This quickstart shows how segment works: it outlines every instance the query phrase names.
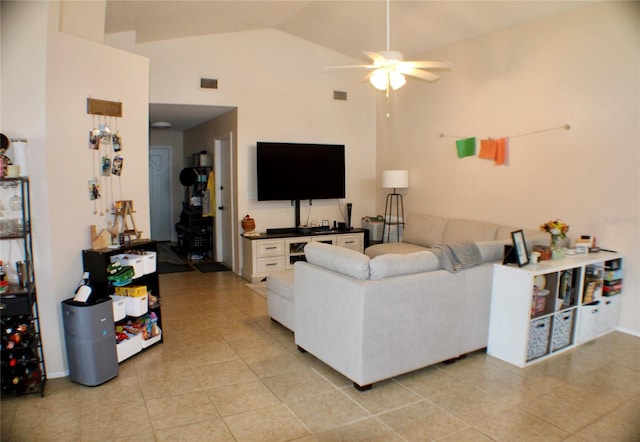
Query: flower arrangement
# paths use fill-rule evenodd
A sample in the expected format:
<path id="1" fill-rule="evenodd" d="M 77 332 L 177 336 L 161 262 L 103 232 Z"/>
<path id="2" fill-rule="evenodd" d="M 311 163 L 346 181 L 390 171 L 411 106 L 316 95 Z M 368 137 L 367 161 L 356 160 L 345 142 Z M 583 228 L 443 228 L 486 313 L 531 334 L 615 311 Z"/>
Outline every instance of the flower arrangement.
<path id="1" fill-rule="evenodd" d="M 562 220 L 557 219 L 555 220 L 551 220 L 540 226 L 540 230 L 546 232 L 550 233 L 552 237 L 566 238 L 566 234 L 569 230 L 569 225 L 563 222 Z"/>
<path id="2" fill-rule="evenodd" d="M 566 238 L 566 234 L 569 230 L 569 225 L 561 220 L 557 219 L 555 220 L 551 220 L 545 223 L 540 226 L 540 230 L 546 232 L 550 233 L 551 237 L 551 245 L 552 249 L 558 248 L 558 242 L 560 238 Z"/>

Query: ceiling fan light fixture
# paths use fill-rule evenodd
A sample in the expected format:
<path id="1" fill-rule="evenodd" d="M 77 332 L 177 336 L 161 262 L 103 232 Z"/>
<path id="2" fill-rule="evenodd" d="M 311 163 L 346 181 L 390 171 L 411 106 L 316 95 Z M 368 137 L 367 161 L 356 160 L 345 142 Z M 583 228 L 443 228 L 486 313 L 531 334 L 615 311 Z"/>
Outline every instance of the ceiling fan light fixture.
<path id="1" fill-rule="evenodd" d="M 385 69 L 377 69 L 369 78 L 370 82 L 376 89 L 384 91 L 389 87 L 394 90 L 396 90 L 400 88 L 406 84 L 406 79 L 404 75 L 399 72 L 395 70 Z"/>
<path id="2" fill-rule="evenodd" d="M 394 70 L 394 71 L 389 72 L 389 79 L 391 87 L 394 91 L 400 88 L 406 84 L 406 79 L 404 75 Z"/>
<path id="3" fill-rule="evenodd" d="M 377 69 L 370 77 L 370 82 L 373 86 L 375 88 L 379 90 L 387 90 L 388 80 L 387 73 L 382 69 Z"/>

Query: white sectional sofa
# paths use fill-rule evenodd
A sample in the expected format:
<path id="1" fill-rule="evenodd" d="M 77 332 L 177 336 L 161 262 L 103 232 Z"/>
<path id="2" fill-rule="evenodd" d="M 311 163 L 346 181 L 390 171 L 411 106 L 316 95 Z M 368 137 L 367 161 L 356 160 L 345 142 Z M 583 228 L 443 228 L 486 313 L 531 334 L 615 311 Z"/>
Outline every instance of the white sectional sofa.
<path id="1" fill-rule="evenodd" d="M 366 389 L 376 382 L 440 362 L 454 359 L 487 346 L 493 263 L 502 259 L 504 245 L 511 243 L 510 232 L 519 229 L 476 221 L 452 219 L 416 214 L 408 217 L 402 243 L 377 245 L 368 248 L 365 254 L 327 244 L 311 243 L 305 247 L 306 262 L 299 262 L 294 265 L 292 304 L 295 341 L 301 351 L 307 351 L 350 379 L 358 389 Z M 428 249 L 444 242 L 458 242 L 475 241 L 480 253 L 480 265 L 453 273 L 443 270 L 437 257 Z M 536 231 L 524 231 L 529 246 L 536 243 L 548 244 L 548 235 Z"/>

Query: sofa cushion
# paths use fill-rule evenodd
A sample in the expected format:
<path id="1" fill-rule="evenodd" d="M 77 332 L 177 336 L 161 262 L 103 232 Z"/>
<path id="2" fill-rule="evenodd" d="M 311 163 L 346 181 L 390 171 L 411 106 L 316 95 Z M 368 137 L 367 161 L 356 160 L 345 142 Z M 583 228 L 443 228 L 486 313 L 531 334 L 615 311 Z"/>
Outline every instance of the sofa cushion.
<path id="1" fill-rule="evenodd" d="M 418 252 L 405 254 L 389 254 L 381 255 L 371 259 L 369 266 L 370 268 L 370 279 L 375 280 L 395 276 L 439 270 L 439 263 L 434 254 L 428 251 L 422 251 Z"/>
<path id="2" fill-rule="evenodd" d="M 310 242 L 305 246 L 304 251 L 307 262 L 308 262 L 351 277 L 363 280 L 369 279 L 369 268 L 370 258 L 364 254 L 347 248 L 335 246 L 318 242 Z"/>
<path id="3" fill-rule="evenodd" d="M 519 230 L 521 230 L 521 228 L 509 226 L 499 226 L 495 239 L 498 240 L 508 240 L 510 243 L 511 239 L 512 241 L 511 232 Z"/>
<path id="4" fill-rule="evenodd" d="M 430 247 L 442 243 L 448 219 L 430 215 L 413 213 L 408 216 L 405 225 L 402 237 L 402 242 L 413 244 L 426 247 Z"/>
<path id="5" fill-rule="evenodd" d="M 444 233 L 442 243 L 446 244 L 465 241 L 482 241 L 495 240 L 499 225 L 480 221 L 460 219 L 450 219 L 447 224 Z"/>
<path id="6" fill-rule="evenodd" d="M 369 247 L 364 252 L 371 258 L 375 258 L 377 256 L 387 254 L 405 254 L 418 252 L 427 250 L 427 248 L 422 246 L 417 245 L 403 242 L 398 243 L 386 243 L 376 244 Z"/>
<path id="7" fill-rule="evenodd" d="M 484 263 L 489 262 L 502 261 L 504 256 L 504 245 L 511 245 L 511 240 L 498 239 L 500 240 L 484 241 L 477 241 L 476 244 L 480 250 L 481 260 Z"/>

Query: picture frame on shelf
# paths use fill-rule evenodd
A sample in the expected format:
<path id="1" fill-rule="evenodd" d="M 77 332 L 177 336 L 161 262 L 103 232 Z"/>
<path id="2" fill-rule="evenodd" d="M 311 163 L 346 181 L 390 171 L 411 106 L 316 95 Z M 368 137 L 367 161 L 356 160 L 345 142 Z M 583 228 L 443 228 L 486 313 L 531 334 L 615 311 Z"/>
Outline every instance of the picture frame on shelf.
<path id="1" fill-rule="evenodd" d="M 512 231 L 511 234 L 513 243 L 514 251 L 515 249 L 516 260 L 519 267 L 522 267 L 529 264 L 529 257 L 524 234 L 523 230 Z"/>

